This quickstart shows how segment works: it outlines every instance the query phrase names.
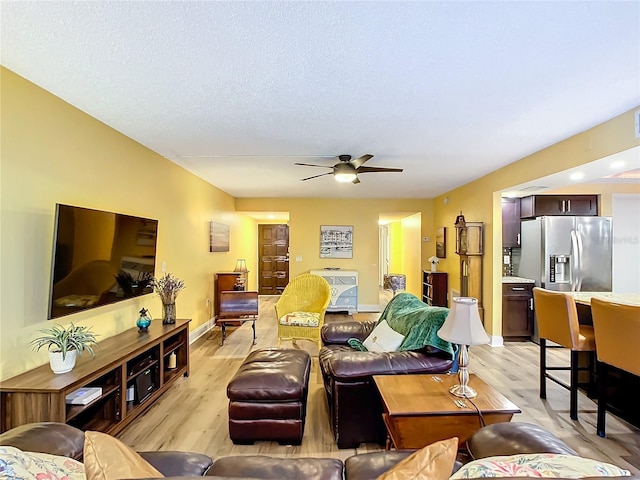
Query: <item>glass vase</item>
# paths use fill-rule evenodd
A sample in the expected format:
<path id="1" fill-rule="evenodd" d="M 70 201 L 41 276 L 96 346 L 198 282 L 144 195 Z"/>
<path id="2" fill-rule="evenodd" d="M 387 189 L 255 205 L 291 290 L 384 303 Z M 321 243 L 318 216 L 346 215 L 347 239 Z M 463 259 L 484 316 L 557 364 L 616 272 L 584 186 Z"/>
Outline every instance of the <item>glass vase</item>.
<path id="1" fill-rule="evenodd" d="M 176 308 L 175 303 L 163 303 L 163 324 L 171 324 L 175 323 L 176 319 Z"/>

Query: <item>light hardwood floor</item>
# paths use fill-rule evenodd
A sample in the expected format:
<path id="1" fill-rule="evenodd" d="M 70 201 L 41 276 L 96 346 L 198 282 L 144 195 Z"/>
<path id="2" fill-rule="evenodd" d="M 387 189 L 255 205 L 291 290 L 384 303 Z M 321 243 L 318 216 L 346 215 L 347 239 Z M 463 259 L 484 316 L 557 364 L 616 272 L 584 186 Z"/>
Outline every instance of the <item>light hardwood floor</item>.
<path id="1" fill-rule="evenodd" d="M 275 442 L 258 442 L 249 446 L 233 445 L 228 435 L 226 386 L 247 354 L 254 349 L 275 347 L 277 340 L 274 306 L 277 297 L 260 297 L 260 317 L 257 323 L 257 345 L 252 345 L 251 325 L 247 323 L 231 331 L 221 348 L 219 327 L 191 345 L 191 375 L 187 378 L 182 378 L 146 412 L 117 436 L 136 450 L 176 450 L 202 452 L 215 458 L 227 455 L 262 454 L 283 457 L 328 457 L 344 459 L 354 454 L 382 449 L 376 444 L 363 444 L 357 449 L 338 450 L 331 434 L 325 397 L 317 360 L 318 348 L 313 342 L 299 341 L 296 346 L 311 353 L 312 363 L 306 423 L 302 446 L 282 446 Z M 526 342 L 514 342 L 501 349 L 483 346 L 470 348 L 470 370 L 497 389 L 521 409 L 523 413 L 514 415 L 513 420 L 541 425 L 555 434 L 583 456 L 613 463 L 640 475 L 640 430 L 607 413 L 607 439 L 599 438 L 595 433 L 596 405 L 584 395 L 579 395 L 579 421 L 570 420 L 568 411 L 569 399 L 568 391 L 552 383 L 548 383 L 548 400 L 540 400 L 538 392 L 538 345 Z M 551 354 L 554 361 L 568 363 L 568 357 L 563 349 L 552 349 Z M 358 321 L 378 319 L 379 313 L 357 313 L 354 317 Z M 327 314 L 327 321 L 343 321 L 351 318 L 338 314 Z M 389 300 L 388 294 L 380 297 L 383 303 Z M 283 343 L 282 348 L 292 348 L 291 343 Z"/>

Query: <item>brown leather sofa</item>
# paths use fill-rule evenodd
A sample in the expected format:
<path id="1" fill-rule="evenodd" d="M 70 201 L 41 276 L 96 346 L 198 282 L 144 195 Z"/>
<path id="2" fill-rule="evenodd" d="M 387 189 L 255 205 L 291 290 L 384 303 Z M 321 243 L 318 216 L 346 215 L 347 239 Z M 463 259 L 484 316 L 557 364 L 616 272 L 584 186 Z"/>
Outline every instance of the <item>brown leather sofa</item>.
<path id="1" fill-rule="evenodd" d="M 384 445 L 386 437 L 386 430 L 382 418 L 383 407 L 380 397 L 372 378 L 373 375 L 414 374 L 425 373 L 444 373 L 450 370 L 453 362 L 449 354 L 435 350 L 431 351 L 402 351 L 381 353 L 357 351 L 347 344 L 348 338 L 366 339 L 375 326 L 376 321 L 362 322 L 351 321 L 325 324 L 321 332 L 324 347 L 320 350 L 319 359 L 329 410 L 331 426 L 338 448 L 357 448 L 361 443 L 374 442 Z"/>
<path id="2" fill-rule="evenodd" d="M 370 480 L 376 478 L 413 452 L 409 451 L 384 451 L 353 455 L 344 461 L 328 458 L 279 458 L 264 456 L 228 456 L 213 461 L 209 456 L 196 453 L 168 452 L 139 452 L 143 457 L 164 475 L 175 480 L 204 476 L 217 479 L 308 480 Z M 471 437 L 467 445 L 471 458 L 483 458 L 488 456 L 543 452 L 576 455 L 573 450 L 552 434 L 541 428 L 530 424 L 512 422 L 492 425 L 481 429 Z M 68 425 L 50 422 L 27 424 L 10 430 L 0 435 L 0 445 L 10 445 L 25 451 L 48 453 L 83 460 L 84 432 Z M 640 480 L 640 476 L 633 475 L 629 477 L 606 477 L 610 480 Z M 454 467 L 454 471 L 461 467 L 458 462 Z"/>

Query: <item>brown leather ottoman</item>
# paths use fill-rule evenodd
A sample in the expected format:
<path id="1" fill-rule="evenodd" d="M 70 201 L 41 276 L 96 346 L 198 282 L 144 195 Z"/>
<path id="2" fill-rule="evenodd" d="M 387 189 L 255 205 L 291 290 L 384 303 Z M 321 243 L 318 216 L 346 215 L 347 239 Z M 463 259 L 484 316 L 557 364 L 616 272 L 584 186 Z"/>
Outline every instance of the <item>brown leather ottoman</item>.
<path id="1" fill-rule="evenodd" d="M 281 444 L 290 444 L 299 445 L 302 440 L 304 429 L 311 359 L 307 352 L 293 349 L 262 349 L 250 353 L 243 362 L 227 387 L 230 439 L 236 444 L 251 444 L 257 440 L 277 441 Z"/>

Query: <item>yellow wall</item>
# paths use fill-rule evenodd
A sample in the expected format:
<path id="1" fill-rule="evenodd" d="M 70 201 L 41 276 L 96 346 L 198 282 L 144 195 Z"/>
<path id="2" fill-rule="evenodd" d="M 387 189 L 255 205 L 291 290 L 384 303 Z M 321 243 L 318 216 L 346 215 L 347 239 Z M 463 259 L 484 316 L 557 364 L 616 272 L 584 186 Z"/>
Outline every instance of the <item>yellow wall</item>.
<path id="1" fill-rule="evenodd" d="M 444 194 L 434 199 L 434 217 L 435 225 L 452 227 L 457 214 L 462 210 L 467 221 L 480 221 L 485 223 L 484 242 L 483 302 L 485 310 L 485 326 L 492 335 L 501 335 L 501 280 L 502 276 L 501 253 L 501 220 L 500 191 L 511 187 L 606 157 L 639 145 L 640 140 L 633 137 L 635 108 L 600 125 L 555 144 L 474 181 Z M 448 255 L 446 259 L 440 262 L 438 269 L 449 272 L 449 288 L 459 288 L 458 255 Z M 447 252 L 455 252 L 455 230 L 451 228 L 452 235 L 447 235 Z"/>
<path id="2" fill-rule="evenodd" d="M 404 273 L 404 268 L 402 256 L 403 246 L 403 237 L 402 235 L 403 231 L 401 221 L 396 221 L 388 224 L 389 238 L 389 273 Z"/>
<path id="3" fill-rule="evenodd" d="M 380 213 L 407 212 L 417 212 L 421 217 L 420 236 L 430 235 L 433 239 L 435 234 L 432 223 L 433 212 L 431 200 L 401 199 L 333 199 L 301 198 L 245 198 L 236 200 L 236 210 L 250 212 L 289 211 L 290 239 L 290 277 L 316 269 L 328 267 L 357 270 L 359 274 L 359 305 L 368 306 L 379 305 L 378 290 L 379 228 L 378 221 Z M 354 226 L 352 259 L 324 259 L 319 257 L 320 225 L 350 225 Z M 411 265 L 399 265 L 404 269 L 403 273 L 417 277 L 427 258 L 435 253 L 435 242 L 429 242 L 411 257 Z M 405 246 L 407 230 L 403 228 L 402 241 Z M 295 261 L 298 256 L 302 257 L 302 262 Z"/>
<path id="4" fill-rule="evenodd" d="M 134 326 L 141 306 L 148 308 L 155 317 L 161 317 L 161 302 L 153 294 L 61 318 L 53 322 L 47 322 L 47 299 L 49 294 L 55 203 L 62 203 L 150 218 L 159 219 L 156 274 L 160 274 L 160 262 L 166 262 L 167 270 L 185 281 L 187 288 L 179 295 L 177 303 L 178 317 L 192 319 L 192 329 L 204 324 L 213 313 L 205 300 L 212 299 L 214 271 L 232 271 L 237 257 L 246 257 L 249 269 L 255 272 L 256 228 L 254 220 L 235 213 L 235 199 L 146 148 L 22 78 L 3 68 L 1 74 L 1 103 L 0 283 L 0 378 L 4 379 L 48 361 L 46 352 L 33 353 L 27 345 L 38 329 L 71 322 L 91 326 L 103 339 Z M 231 251 L 227 253 L 208 253 L 208 223 L 211 219 L 231 225 Z"/>
<path id="5" fill-rule="evenodd" d="M 402 263 L 402 267 L 401 272 L 406 275 L 406 292 L 412 293 L 419 298 L 422 298 L 422 278 L 421 269 L 414 267 L 421 264 L 421 214 L 418 213 L 405 218 L 401 221 L 402 229 L 402 236 L 403 240 L 401 249 Z"/>

